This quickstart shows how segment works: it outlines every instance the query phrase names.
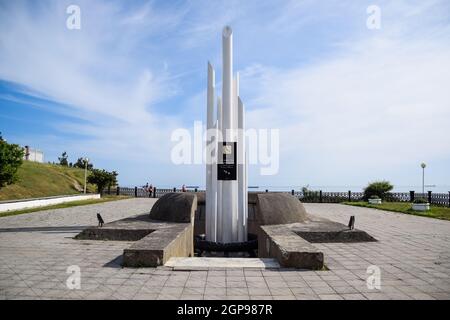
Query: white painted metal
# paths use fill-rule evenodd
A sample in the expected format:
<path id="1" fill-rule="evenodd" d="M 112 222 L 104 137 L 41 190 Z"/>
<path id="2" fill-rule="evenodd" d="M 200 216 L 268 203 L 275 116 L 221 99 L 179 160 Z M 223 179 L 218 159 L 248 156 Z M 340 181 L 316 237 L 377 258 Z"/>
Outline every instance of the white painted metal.
<path id="1" fill-rule="evenodd" d="M 216 224 L 217 232 L 216 236 L 217 242 L 221 242 L 221 236 L 223 227 L 222 218 L 222 181 L 217 180 L 217 161 L 216 163 L 216 173 L 215 180 L 217 183 L 217 219 Z M 217 115 L 218 131 L 220 138 L 222 134 L 223 123 L 222 125 L 222 101 L 220 97 L 218 97 Z M 221 140 L 218 140 L 217 145 L 216 151 L 216 155 L 218 155 L 218 150 Z"/>
<path id="2" fill-rule="evenodd" d="M 239 74 L 233 80 L 233 36 L 231 28 L 227 26 L 223 29 L 222 39 L 223 51 L 222 98 L 217 97 L 217 121 L 215 125 L 220 138 L 213 141 L 207 136 L 207 143 L 214 145 L 214 157 L 207 153 L 206 184 L 206 238 L 211 241 L 226 243 L 242 241 L 246 241 L 247 237 L 247 171 L 244 136 L 243 131 L 245 127 L 244 107 L 239 97 Z M 230 142 L 237 142 L 237 180 L 217 180 L 217 167 L 219 150 L 223 141 Z M 208 63 L 207 115 L 207 129 L 214 128 L 213 116 L 214 112 L 214 70 Z"/>
<path id="3" fill-rule="evenodd" d="M 246 172 L 245 137 L 244 133 L 245 127 L 245 111 L 244 106 L 240 98 L 238 97 L 238 146 L 238 190 L 238 238 L 240 242 L 247 241 L 247 230 L 246 232 L 247 220 L 246 218 L 247 214 L 247 179 Z"/>
<path id="4" fill-rule="evenodd" d="M 213 167 L 212 162 L 211 151 L 210 149 L 213 138 L 211 134 L 215 124 L 214 117 L 215 83 L 215 74 L 212 66 L 208 61 L 207 99 L 207 121 L 206 126 L 207 130 L 206 167 L 206 179 L 205 210 L 209 213 L 205 217 L 205 230 L 208 240 L 213 241 L 215 234 L 214 230 L 216 222 L 214 218 L 216 215 L 216 207 L 214 203 L 214 197 L 212 188 L 213 180 L 212 169 Z"/>

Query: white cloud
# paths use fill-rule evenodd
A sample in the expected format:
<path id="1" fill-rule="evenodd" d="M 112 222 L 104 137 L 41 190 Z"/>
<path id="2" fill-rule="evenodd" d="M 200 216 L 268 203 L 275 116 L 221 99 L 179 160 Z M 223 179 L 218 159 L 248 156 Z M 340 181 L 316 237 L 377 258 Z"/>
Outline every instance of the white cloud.
<path id="1" fill-rule="evenodd" d="M 24 93 L 55 102 L 58 109 L 52 111 L 86 120 L 82 125 L 79 121 L 53 123 L 64 134 L 80 134 L 82 139 L 73 139 L 66 137 L 41 137 L 42 140 L 52 141 L 59 146 L 80 154 L 94 153 L 98 158 L 116 158 L 124 154 L 128 155 L 127 160 L 151 154 L 152 161 L 166 161 L 165 153 L 169 154 L 169 147 L 159 143 L 168 139 L 171 128 L 180 126 L 176 117 L 156 116 L 152 109 L 155 104 L 173 95 L 177 85 L 169 75 L 167 63 L 158 65 L 161 60 L 156 54 L 143 60 L 140 49 L 145 41 L 145 49 L 156 49 L 160 43 L 150 41 L 153 35 L 174 28 L 182 17 L 183 11 L 161 12 L 153 8 L 150 3 L 138 8 L 124 8 L 116 2 L 80 1 L 82 30 L 68 30 L 64 21 L 67 17 L 65 9 L 69 3 L 57 2 L 38 3 L 28 6 L 23 3 L 9 3 L 0 13 L 0 79 L 23 85 Z"/>
<path id="2" fill-rule="evenodd" d="M 248 111 L 248 127 L 281 128 L 281 173 L 269 180 L 253 175 L 251 183 L 281 184 L 328 183 L 364 183 L 369 179 L 422 160 L 449 158 L 449 111 L 450 55 L 448 5 L 445 1 L 378 1 L 382 11 L 382 30 L 375 33 L 366 29 L 366 4 L 362 2 L 329 1 L 320 4 L 308 0 L 277 3 L 260 1 L 198 1 L 166 5 L 149 2 L 142 5 L 107 1 L 78 1 L 82 14 L 82 30 L 73 32 L 65 28 L 66 6 L 72 2 L 35 2 L 31 7 L 20 2 L 2 3 L 0 13 L 0 79 L 24 85 L 24 92 L 65 105 L 55 111 L 85 120 L 52 124 L 64 134 L 80 134 L 82 138 L 46 136 L 34 137 L 58 151 L 63 147 L 75 153 L 92 153 L 112 166 L 120 162 L 126 180 L 141 179 L 140 172 L 150 172 L 150 164 L 169 164 L 152 169 L 161 180 L 178 181 L 182 175 L 186 181 L 201 183 L 202 168 L 174 168 L 170 164 L 170 132 L 190 120 L 202 118 L 205 100 L 204 83 L 206 59 L 210 58 L 217 66 L 217 78 L 220 82 L 220 31 L 224 24 L 231 24 L 236 31 L 236 68 L 241 64 L 241 92 Z M 164 111 L 169 100 L 178 105 L 166 107 L 174 113 Z M 307 62 L 300 61 L 311 52 Z"/>
<path id="3" fill-rule="evenodd" d="M 440 35 L 436 38 L 405 40 L 382 36 L 359 40 L 342 51 L 339 57 L 305 67 L 283 69 L 252 67 L 248 74 L 244 70 L 241 83 L 250 84 L 256 89 L 251 92 L 252 99 L 246 103 L 250 108 L 247 117 L 250 126 L 280 128 L 281 138 L 281 157 L 285 172 L 281 172 L 282 179 L 287 179 L 294 171 L 299 178 L 332 183 L 336 176 L 345 176 L 348 183 L 363 183 L 372 172 L 390 174 L 394 168 L 399 171 L 406 165 L 426 159 L 448 159 L 450 155 L 450 141 L 444 137 L 450 136 L 450 92 L 447 87 L 450 82 L 450 46 Z M 361 172 L 365 172 L 365 176 L 359 177 Z"/>

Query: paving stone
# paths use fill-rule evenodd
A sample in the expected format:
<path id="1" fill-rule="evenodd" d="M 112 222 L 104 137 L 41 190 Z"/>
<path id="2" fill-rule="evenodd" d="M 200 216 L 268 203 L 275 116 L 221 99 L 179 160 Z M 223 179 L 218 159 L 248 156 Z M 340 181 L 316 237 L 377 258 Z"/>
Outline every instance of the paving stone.
<path id="1" fill-rule="evenodd" d="M 80 207 L 74 207 L 0 218 L 0 299 L 205 299 L 226 300 L 230 298 L 257 299 L 289 298 L 304 299 L 393 299 L 450 299 L 450 247 L 441 245 L 447 242 L 450 235 L 450 222 L 440 220 L 335 204 L 303 204 L 309 213 L 346 224 L 350 215 L 356 215 L 356 227 L 367 232 L 380 241 L 369 243 L 314 243 L 316 247 L 324 253 L 329 271 L 311 271 L 287 269 L 269 270 L 245 270 L 238 268 L 223 270 L 214 269 L 202 271 L 176 271 L 162 267 L 154 268 L 122 268 L 120 258 L 124 248 L 128 247 L 133 243 L 126 241 L 78 241 L 70 239 L 86 226 L 97 225 L 96 213 L 100 212 L 107 222 L 148 212 L 154 200 L 140 198 Z M 66 287 L 67 267 L 77 264 L 81 269 L 81 290 L 70 290 Z M 369 289 L 366 283 L 367 269 L 371 264 L 381 268 L 381 290 Z"/>
<path id="2" fill-rule="evenodd" d="M 320 294 L 319 297 L 321 300 L 342 300 L 344 299 L 341 295 L 335 294 Z"/>

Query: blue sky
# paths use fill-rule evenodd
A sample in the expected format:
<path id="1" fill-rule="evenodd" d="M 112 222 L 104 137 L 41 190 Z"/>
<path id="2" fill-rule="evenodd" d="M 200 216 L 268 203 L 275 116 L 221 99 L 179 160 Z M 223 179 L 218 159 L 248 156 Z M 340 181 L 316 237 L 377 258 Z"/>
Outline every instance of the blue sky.
<path id="1" fill-rule="evenodd" d="M 445 191 L 450 189 L 450 15 L 450 3 L 446 1 L 110 1 L 0 1 L 0 130 L 8 141 L 43 149 L 47 161 L 55 161 L 62 151 L 67 151 L 72 162 L 80 156 L 89 156 L 96 166 L 119 171 L 119 182 L 124 185 L 141 185 L 148 181 L 158 186 L 204 185 L 204 168 L 200 165 L 175 165 L 170 162 L 171 132 L 182 127 L 192 130 L 194 121 L 205 119 L 206 65 L 209 59 L 215 67 L 219 81 L 221 73 L 221 29 L 226 25 L 233 27 L 235 68 L 241 75 L 241 95 L 247 107 L 247 126 L 254 128 L 275 128 L 280 130 L 280 172 L 274 176 L 260 176 L 257 165 L 250 168 L 249 185 L 273 186 L 326 186 L 344 188 L 362 186 L 374 179 L 388 179 L 400 188 L 421 185 L 420 162 L 427 162 L 427 183 L 438 185 L 434 190 Z M 81 30 L 66 29 L 66 7 L 75 3 L 81 7 Z M 367 6 L 377 4 L 381 10 L 381 30 L 371 30 L 366 27 Z"/>

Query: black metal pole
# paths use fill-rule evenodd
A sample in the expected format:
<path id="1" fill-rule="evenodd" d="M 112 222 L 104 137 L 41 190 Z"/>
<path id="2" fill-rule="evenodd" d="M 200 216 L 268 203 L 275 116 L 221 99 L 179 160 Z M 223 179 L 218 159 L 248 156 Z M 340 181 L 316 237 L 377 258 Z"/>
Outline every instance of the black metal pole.
<path id="1" fill-rule="evenodd" d="M 135 193 L 135 197 L 137 197 L 137 187 L 135 185 L 135 191 L 134 189 Z"/>
<path id="2" fill-rule="evenodd" d="M 432 191 L 428 191 L 428 203 L 430 203 L 431 205 L 432 201 Z"/>
<path id="3" fill-rule="evenodd" d="M 319 193 L 319 201 L 321 204 L 323 200 L 322 197 L 322 190 L 320 190 Z"/>
<path id="4" fill-rule="evenodd" d="M 351 202 L 351 190 L 349 190 L 348 193 L 348 201 Z"/>
<path id="5" fill-rule="evenodd" d="M 414 202 L 415 196 L 415 191 L 410 191 L 410 202 Z"/>

